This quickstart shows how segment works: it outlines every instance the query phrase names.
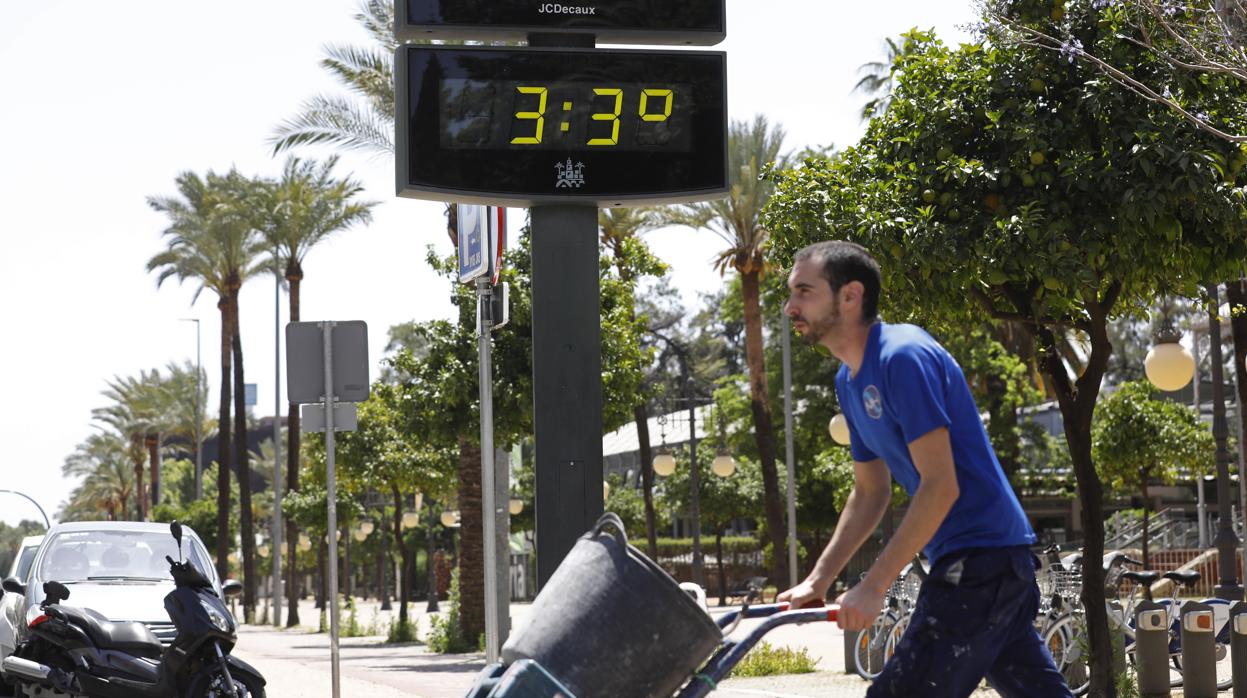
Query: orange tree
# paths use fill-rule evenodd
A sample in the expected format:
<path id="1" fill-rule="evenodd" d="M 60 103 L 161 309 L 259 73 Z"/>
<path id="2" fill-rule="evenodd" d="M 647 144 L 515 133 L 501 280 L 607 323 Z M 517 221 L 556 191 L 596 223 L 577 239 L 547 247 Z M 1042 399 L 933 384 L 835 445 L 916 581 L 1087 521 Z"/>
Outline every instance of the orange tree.
<path id="1" fill-rule="evenodd" d="M 1149 541 L 1148 520 L 1150 508 L 1149 484 L 1172 484 L 1180 475 L 1201 473 L 1215 458 L 1215 448 L 1211 432 L 1200 423 L 1192 410 L 1181 404 L 1156 397 L 1158 390 L 1145 380 L 1125 383 L 1102 401 L 1096 413 L 1092 431 L 1093 453 L 1099 473 L 1115 490 L 1140 493 L 1143 507 L 1142 558 L 1145 569 L 1149 569 Z"/>
<path id="2" fill-rule="evenodd" d="M 912 320 L 948 328 L 974 326 L 986 316 L 1019 324 L 1034 342 L 1041 370 L 1059 402 L 1079 493 L 1087 559 L 1100 559 L 1104 546 L 1103 486 L 1092 459 L 1091 422 L 1112 347 L 1106 329 L 1110 317 L 1143 313 L 1159 291 L 1196 296 L 1201 281 L 1241 276 L 1247 245 L 1242 235 L 1244 181 L 1226 182 L 1224 166 L 1232 146 L 1180 124 L 1173 112 L 1146 104 L 1102 79 L 1084 64 L 1035 47 L 986 40 L 949 49 L 929 33 L 910 32 L 899 66 L 896 92 L 889 110 L 871 122 L 862 140 L 835 160 L 807 159 L 801 168 L 778 173 L 778 188 L 768 210 L 774 264 L 785 267 L 798 247 L 833 236 L 859 242 L 874 252 L 884 270 L 884 314 L 893 321 Z M 1093 564 L 1085 570 L 1082 597 L 1088 620 L 1093 695 L 1114 696 L 1102 569 Z M 1075 371 L 1062 358 L 1059 345 L 1072 335 L 1086 346 L 1085 362 Z"/>
<path id="3" fill-rule="evenodd" d="M 398 380 L 395 399 L 400 414 L 398 428 L 418 436 L 422 447 L 433 451 L 445 449 L 457 451 L 458 475 L 455 487 L 461 518 L 459 554 L 460 576 L 460 629 L 464 638 L 477 638 L 484 630 L 484 585 L 478 354 L 475 290 L 452 279 L 456 272 L 453 259 L 440 259 L 430 250 L 428 264 L 451 282 L 452 300 L 458 308 L 458 318 L 416 324 L 409 328 L 417 352 L 403 351 L 390 363 Z M 502 279 L 510 283 L 510 323 L 493 333 L 494 441 L 502 447 L 532 433 L 532 361 L 531 260 L 527 229 L 508 256 Z M 645 319 L 636 317 L 633 283 L 620 280 L 610 259 L 602 258 L 599 265 L 600 279 L 603 426 L 608 432 L 633 419 L 632 407 L 639 402 L 645 355 L 639 342 Z"/>

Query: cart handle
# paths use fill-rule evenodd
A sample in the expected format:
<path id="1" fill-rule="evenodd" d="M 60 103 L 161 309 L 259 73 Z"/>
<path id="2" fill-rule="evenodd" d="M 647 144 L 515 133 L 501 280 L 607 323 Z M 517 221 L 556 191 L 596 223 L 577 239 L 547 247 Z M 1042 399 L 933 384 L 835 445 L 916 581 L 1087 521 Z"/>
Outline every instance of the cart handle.
<path id="1" fill-rule="evenodd" d="M 721 630 L 743 619 L 768 617 L 793 610 L 788 602 L 779 602 L 779 603 L 744 606 L 741 610 L 729 612 L 716 621 Z M 825 606 L 817 602 L 810 602 L 796 610 L 817 610 L 825 612 L 825 618 L 811 618 L 799 621 L 788 621 L 802 623 L 823 620 L 836 622 L 839 608 L 837 605 Z"/>

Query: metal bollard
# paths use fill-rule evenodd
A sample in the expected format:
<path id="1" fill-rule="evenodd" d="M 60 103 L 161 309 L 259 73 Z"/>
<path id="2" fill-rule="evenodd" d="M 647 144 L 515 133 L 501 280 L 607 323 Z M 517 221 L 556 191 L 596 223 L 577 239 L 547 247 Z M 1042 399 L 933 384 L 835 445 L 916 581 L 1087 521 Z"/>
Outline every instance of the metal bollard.
<path id="1" fill-rule="evenodd" d="M 845 666 L 844 673 L 856 675 L 855 660 L 855 656 L 856 644 L 862 631 L 852 630 L 844 630 L 844 652 Z"/>
<path id="2" fill-rule="evenodd" d="M 1139 603 L 1136 609 L 1135 622 L 1136 640 L 1134 645 L 1139 693 L 1142 698 L 1167 698 L 1171 692 L 1169 666 L 1170 660 L 1169 649 L 1170 629 L 1168 610 L 1163 604 L 1147 601 Z"/>
<path id="3" fill-rule="evenodd" d="M 1247 698 L 1247 603 L 1239 601 L 1230 608 L 1231 622 L 1231 648 L 1232 674 L 1234 678 L 1233 693 L 1233 698 Z"/>
<path id="4" fill-rule="evenodd" d="M 1218 691 L 1216 686 L 1215 631 L 1215 616 L 1211 606 L 1195 602 L 1188 602 L 1181 607 L 1181 653 L 1183 672 L 1184 698 L 1216 698 Z"/>

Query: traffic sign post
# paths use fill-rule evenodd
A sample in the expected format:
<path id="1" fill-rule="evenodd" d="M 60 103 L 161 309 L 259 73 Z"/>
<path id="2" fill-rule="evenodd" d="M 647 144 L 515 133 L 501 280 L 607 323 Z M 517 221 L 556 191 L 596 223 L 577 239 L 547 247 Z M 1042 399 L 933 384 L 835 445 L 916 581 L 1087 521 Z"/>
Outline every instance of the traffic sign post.
<path id="1" fill-rule="evenodd" d="M 336 322 L 293 322 L 287 325 L 287 385 L 290 403 L 320 403 L 303 405 L 302 413 L 304 431 L 324 430 L 326 449 L 327 524 L 329 556 L 327 575 L 329 614 L 332 697 L 340 698 L 339 609 L 338 603 L 335 432 L 354 429 L 355 405 L 338 405 L 337 402 L 360 402 L 368 399 L 367 327 L 363 321 Z M 336 419 L 340 414 L 346 423 L 338 424 Z"/>

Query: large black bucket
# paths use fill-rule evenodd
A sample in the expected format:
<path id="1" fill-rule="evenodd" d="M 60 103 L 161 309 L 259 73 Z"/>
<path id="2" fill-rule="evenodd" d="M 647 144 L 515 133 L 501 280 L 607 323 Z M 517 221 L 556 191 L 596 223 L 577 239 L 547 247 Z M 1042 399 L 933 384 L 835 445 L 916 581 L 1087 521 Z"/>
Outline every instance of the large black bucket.
<path id="1" fill-rule="evenodd" d="M 711 655 L 722 639 L 721 630 L 667 573 L 629 544 L 619 516 L 608 512 L 575 544 L 535 600 L 523 630 L 510 638 L 501 650 L 507 664 L 524 658 L 536 660 L 580 698 L 669 698 Z M 614 535 L 602 533 L 607 526 L 614 528 Z"/>

